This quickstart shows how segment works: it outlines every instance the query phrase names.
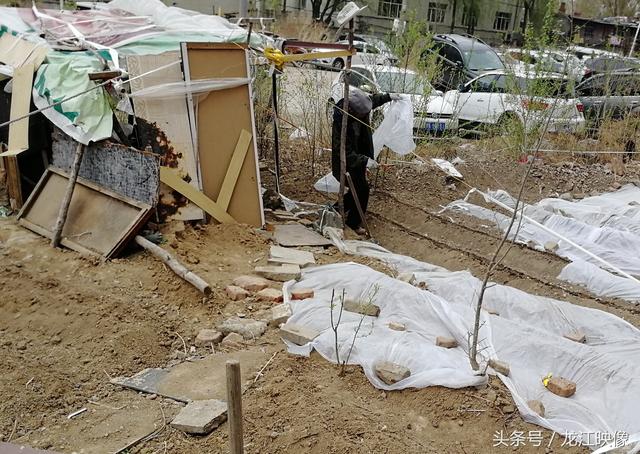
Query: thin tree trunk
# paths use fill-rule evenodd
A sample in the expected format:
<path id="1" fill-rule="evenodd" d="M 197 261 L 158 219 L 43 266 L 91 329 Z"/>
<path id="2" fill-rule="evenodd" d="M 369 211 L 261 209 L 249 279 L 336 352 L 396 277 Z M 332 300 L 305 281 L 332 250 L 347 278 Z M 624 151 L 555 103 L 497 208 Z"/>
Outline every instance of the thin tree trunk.
<path id="1" fill-rule="evenodd" d="M 457 4 L 457 0 L 453 0 L 452 7 L 452 14 L 450 26 L 450 33 L 454 34 L 456 21 Z"/>

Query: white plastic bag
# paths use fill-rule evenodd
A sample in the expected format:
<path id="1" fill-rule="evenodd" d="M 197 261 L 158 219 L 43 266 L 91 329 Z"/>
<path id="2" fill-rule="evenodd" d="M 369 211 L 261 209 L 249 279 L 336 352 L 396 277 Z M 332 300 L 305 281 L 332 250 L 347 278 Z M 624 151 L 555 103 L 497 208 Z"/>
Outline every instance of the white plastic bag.
<path id="1" fill-rule="evenodd" d="M 413 132 L 414 116 L 412 103 L 409 96 L 402 95 L 401 99 L 393 102 L 385 109 L 384 115 L 384 119 L 380 125 L 373 133 L 374 155 L 377 158 L 384 145 L 399 155 L 405 155 L 414 151 L 416 146 L 413 140 Z"/>
<path id="2" fill-rule="evenodd" d="M 314 188 L 318 191 L 328 193 L 339 193 L 340 184 L 338 180 L 334 177 L 331 172 L 326 175 L 318 180 L 314 185 Z"/>

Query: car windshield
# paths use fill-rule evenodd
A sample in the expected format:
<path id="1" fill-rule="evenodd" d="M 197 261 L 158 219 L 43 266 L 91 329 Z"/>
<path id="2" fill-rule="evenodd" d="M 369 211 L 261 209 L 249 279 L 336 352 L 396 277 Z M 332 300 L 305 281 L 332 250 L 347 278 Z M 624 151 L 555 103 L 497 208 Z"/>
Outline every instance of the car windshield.
<path id="1" fill-rule="evenodd" d="M 504 69 L 504 65 L 503 63 L 493 49 L 483 46 L 479 46 L 463 51 L 465 61 L 468 68 L 473 71 L 484 71 Z"/>
<path id="2" fill-rule="evenodd" d="M 428 94 L 431 92 L 431 88 L 418 78 L 416 74 L 407 72 L 398 72 L 376 71 L 376 78 L 382 92 L 394 93 L 415 94 L 419 95 Z"/>

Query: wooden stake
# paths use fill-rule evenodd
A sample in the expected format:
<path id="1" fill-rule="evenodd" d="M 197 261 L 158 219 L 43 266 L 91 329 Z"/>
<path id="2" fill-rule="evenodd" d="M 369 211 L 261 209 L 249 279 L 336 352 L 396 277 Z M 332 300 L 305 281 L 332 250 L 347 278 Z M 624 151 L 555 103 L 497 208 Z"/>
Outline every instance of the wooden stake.
<path id="1" fill-rule="evenodd" d="M 343 99 L 343 113 L 341 129 L 340 156 L 340 183 L 339 196 L 341 216 L 343 221 L 343 227 L 346 225 L 344 203 L 345 183 L 346 161 L 346 143 L 348 119 L 349 95 L 349 84 L 352 59 L 350 54 L 347 58 L 343 80 L 344 80 Z M 352 18 L 349 22 L 349 50 L 353 52 L 354 26 L 354 21 Z"/>
<path id="2" fill-rule="evenodd" d="M 207 297 L 211 294 L 212 291 L 210 285 L 197 275 L 188 269 L 177 260 L 167 251 L 141 236 L 137 235 L 135 238 L 135 242 L 158 258 L 176 273 L 180 277 L 194 286 Z"/>
<path id="3" fill-rule="evenodd" d="M 241 375 L 240 363 L 235 360 L 228 360 L 226 364 L 227 392 L 227 401 L 229 428 L 230 450 L 230 454 L 243 454 L 243 427 L 242 404 Z"/>
<path id="4" fill-rule="evenodd" d="M 372 238 L 371 233 L 369 229 L 368 224 L 365 218 L 365 214 L 362 208 L 358 197 L 350 174 L 346 171 L 346 176 L 349 186 L 351 192 L 353 197 L 359 214 L 365 229 L 369 238 Z"/>
<path id="5" fill-rule="evenodd" d="M 65 224 L 68 212 L 78 175 L 84 151 L 84 144 L 78 143 L 65 194 L 62 200 L 55 226 L 53 232 L 53 236 L 51 244 L 54 247 L 59 247 L 63 229 Z"/>

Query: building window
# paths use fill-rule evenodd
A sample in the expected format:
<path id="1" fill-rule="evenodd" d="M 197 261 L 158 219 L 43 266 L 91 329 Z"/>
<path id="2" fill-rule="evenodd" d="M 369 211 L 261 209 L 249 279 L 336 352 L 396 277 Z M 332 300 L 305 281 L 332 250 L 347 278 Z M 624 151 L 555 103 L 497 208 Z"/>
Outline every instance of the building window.
<path id="1" fill-rule="evenodd" d="M 445 19 L 446 12 L 448 5 L 447 3 L 441 3 L 429 2 L 428 7 L 428 13 L 427 18 L 428 22 L 435 23 L 443 23 Z"/>
<path id="2" fill-rule="evenodd" d="M 511 13 L 497 11 L 495 17 L 493 29 L 501 31 L 508 30 L 510 25 L 511 17 Z"/>
<path id="3" fill-rule="evenodd" d="M 475 12 L 471 6 L 467 5 L 463 5 L 462 20 L 462 25 L 466 27 L 470 27 L 475 28 L 477 25 L 477 17 Z"/>
<path id="4" fill-rule="evenodd" d="M 378 9 L 378 15 L 381 16 L 393 18 L 399 18 L 401 13 L 403 4 L 403 0 L 379 0 Z"/>

